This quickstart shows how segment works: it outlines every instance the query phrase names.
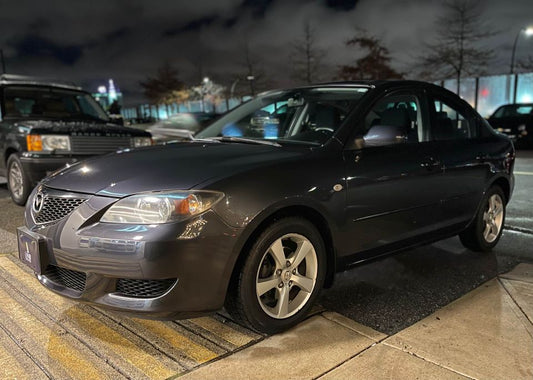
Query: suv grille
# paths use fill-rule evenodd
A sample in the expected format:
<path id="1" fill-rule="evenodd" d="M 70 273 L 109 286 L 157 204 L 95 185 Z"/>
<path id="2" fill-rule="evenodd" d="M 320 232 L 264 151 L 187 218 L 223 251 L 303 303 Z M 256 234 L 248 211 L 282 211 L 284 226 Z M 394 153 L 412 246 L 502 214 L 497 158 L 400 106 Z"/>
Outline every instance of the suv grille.
<path id="1" fill-rule="evenodd" d="M 122 148 L 128 148 L 132 147 L 132 138 L 128 136 L 71 136 L 72 152 L 75 154 L 103 154 L 116 151 Z"/>
<path id="2" fill-rule="evenodd" d="M 152 298 L 157 297 L 167 292 L 175 283 L 177 279 L 155 280 L 147 280 L 125 279 L 118 279 L 117 284 L 116 293 L 125 296 L 145 298 Z"/>
<path id="3" fill-rule="evenodd" d="M 72 270 L 52 265 L 48 265 L 47 269 L 43 275 L 51 281 L 55 283 L 66 287 L 72 289 L 82 292 L 85 288 L 86 280 L 86 275 L 85 273 Z"/>
<path id="4" fill-rule="evenodd" d="M 71 213 L 75 209 L 87 199 L 64 197 L 60 197 L 48 195 L 44 197 L 41 211 L 35 214 L 35 222 L 39 224 L 49 223 L 57 221 L 63 218 Z"/>

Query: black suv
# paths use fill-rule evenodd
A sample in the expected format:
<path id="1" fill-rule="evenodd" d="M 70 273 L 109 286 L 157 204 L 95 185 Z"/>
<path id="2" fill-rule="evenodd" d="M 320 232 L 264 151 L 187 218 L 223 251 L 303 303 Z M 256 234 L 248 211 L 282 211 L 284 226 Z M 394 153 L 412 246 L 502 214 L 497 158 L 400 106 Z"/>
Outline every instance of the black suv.
<path id="1" fill-rule="evenodd" d="M 8 188 L 14 202 L 21 205 L 25 203 L 33 187 L 45 176 L 66 165 L 71 165 L 90 156 L 102 154 L 121 149 L 152 145 L 150 133 L 113 124 L 105 112 L 89 93 L 72 84 L 59 82 L 52 82 L 37 78 L 15 75 L 0 75 L 0 176 L 7 176 Z"/>

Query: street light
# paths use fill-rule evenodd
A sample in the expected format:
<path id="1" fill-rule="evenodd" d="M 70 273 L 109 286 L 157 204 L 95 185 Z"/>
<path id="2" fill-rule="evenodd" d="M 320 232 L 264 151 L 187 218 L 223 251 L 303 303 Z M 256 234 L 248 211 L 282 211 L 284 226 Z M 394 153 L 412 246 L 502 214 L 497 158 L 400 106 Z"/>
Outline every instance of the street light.
<path id="1" fill-rule="evenodd" d="M 245 78 L 249 81 L 250 85 L 251 95 L 253 98 L 255 94 L 254 87 L 254 83 L 255 77 L 253 75 L 249 75 Z"/>
<path id="2" fill-rule="evenodd" d="M 515 38 L 512 51 L 511 63 L 510 70 L 510 74 L 514 74 L 515 58 L 516 49 L 518 41 L 519 38 L 521 33 L 524 32 L 525 36 L 528 37 L 533 35 L 533 26 L 527 26 L 529 27 L 524 27 L 519 30 Z"/>

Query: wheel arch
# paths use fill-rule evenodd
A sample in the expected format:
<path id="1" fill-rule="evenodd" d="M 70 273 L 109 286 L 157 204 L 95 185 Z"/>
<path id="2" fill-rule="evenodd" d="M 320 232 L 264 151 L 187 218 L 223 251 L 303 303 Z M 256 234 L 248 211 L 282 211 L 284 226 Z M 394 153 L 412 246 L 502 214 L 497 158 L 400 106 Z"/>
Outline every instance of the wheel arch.
<path id="1" fill-rule="evenodd" d="M 314 208 L 307 205 L 291 205 L 280 208 L 261 217 L 253 225 L 240 246 L 235 264 L 233 266 L 230 283 L 234 283 L 241 267 L 245 261 L 247 253 L 261 233 L 270 225 L 278 220 L 288 217 L 300 217 L 312 223 L 320 234 L 324 242 L 326 253 L 327 262 L 325 283 L 324 284 L 324 289 L 332 286 L 336 269 L 336 255 L 333 242 L 333 235 L 329 224 L 324 215 Z"/>

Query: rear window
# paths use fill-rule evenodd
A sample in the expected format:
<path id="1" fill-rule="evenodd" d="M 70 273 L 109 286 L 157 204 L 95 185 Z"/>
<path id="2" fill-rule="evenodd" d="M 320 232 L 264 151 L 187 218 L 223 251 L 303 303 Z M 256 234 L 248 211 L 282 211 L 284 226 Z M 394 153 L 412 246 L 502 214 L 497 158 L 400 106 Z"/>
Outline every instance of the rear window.
<path id="1" fill-rule="evenodd" d="M 499 118 L 508 117 L 514 117 L 528 115 L 533 114 L 533 104 L 529 105 L 508 105 L 500 107 L 494 114 L 493 117 Z"/>

